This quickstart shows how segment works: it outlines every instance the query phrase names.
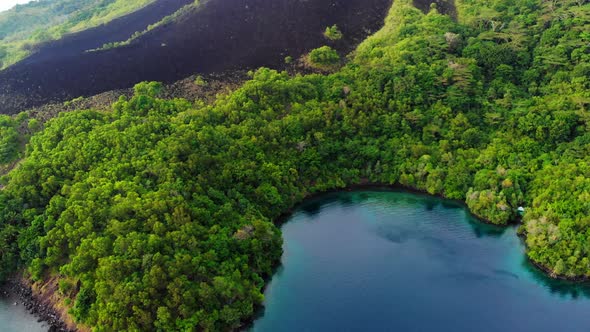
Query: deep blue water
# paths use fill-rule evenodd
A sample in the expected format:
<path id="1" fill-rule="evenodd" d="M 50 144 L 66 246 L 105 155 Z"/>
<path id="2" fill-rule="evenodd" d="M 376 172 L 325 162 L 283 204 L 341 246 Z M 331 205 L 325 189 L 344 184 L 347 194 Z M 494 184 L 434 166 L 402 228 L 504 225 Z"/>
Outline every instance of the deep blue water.
<path id="1" fill-rule="evenodd" d="M 329 194 L 308 202 L 301 206 L 282 227 L 285 244 L 282 264 L 266 290 L 264 311 L 254 324 L 251 331 L 298 331 L 552 331 L 590 331 L 590 290 L 588 286 L 549 279 L 530 265 L 525 258 L 523 244 L 517 236 L 515 227 L 501 228 L 483 224 L 471 217 L 466 209 L 454 203 L 431 197 L 401 192 L 372 191 Z"/>

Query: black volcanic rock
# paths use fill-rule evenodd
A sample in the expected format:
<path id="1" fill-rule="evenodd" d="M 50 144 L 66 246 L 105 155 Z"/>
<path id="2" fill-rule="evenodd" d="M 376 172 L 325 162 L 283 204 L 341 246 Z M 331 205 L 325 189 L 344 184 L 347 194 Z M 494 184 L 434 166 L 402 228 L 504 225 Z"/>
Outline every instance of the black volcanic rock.
<path id="1" fill-rule="evenodd" d="M 147 8 L 102 27 L 70 36 L 65 40 L 46 45 L 40 49 L 38 53 L 0 73 L 0 113 L 14 113 L 50 102 L 61 102 L 81 96 L 88 96 L 114 89 L 127 88 L 138 82 L 148 80 L 172 82 L 196 73 L 205 74 L 260 67 L 283 68 L 285 56 L 298 57 L 312 49 L 329 43 L 341 52 L 349 52 L 363 39 L 380 28 L 392 0 L 208 0 L 196 10 L 184 16 L 176 22 L 151 31 L 128 46 L 99 52 L 84 53 L 83 50 L 97 47 L 106 42 L 125 39 L 133 33 L 120 33 L 113 26 L 123 27 L 130 21 L 137 22 L 139 15 L 144 15 Z M 337 42 L 329 42 L 322 34 L 325 28 L 337 23 L 345 37 Z M 170 4 L 167 10 L 192 1 L 162 0 L 151 6 Z M 115 30 L 118 38 L 111 38 Z"/>

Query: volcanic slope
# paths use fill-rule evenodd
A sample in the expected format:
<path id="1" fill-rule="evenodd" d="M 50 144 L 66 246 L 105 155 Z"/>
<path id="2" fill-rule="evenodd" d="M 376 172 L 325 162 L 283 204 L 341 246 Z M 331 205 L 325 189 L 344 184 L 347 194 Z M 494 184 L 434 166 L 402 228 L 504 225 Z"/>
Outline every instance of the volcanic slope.
<path id="1" fill-rule="evenodd" d="M 302 1 L 280 0 L 209 0 L 173 22 L 151 31 L 127 46 L 96 52 L 83 52 L 109 42 L 126 40 L 135 31 L 142 31 L 147 25 L 135 24 L 133 29 L 124 28 L 126 33 L 119 32 L 118 27 L 125 27 L 151 10 L 146 8 L 107 25 L 75 35 L 42 48 L 38 53 L 0 73 L 0 112 L 9 114 L 51 102 L 65 101 L 81 96 L 88 96 L 110 90 L 129 87 L 138 82 L 146 80 L 173 82 L 195 73 L 205 74 L 236 69 L 246 69 L 264 66 L 275 68 L 283 66 L 285 56 L 298 57 L 312 49 L 328 43 L 323 33 L 326 27 L 337 24 L 344 34 L 344 38 L 330 45 L 344 53 L 352 50 L 356 44 L 381 27 L 384 18 L 391 4 L 391 0 L 316 0 Z M 189 1 L 184 0 L 158 1 L 150 6 L 157 6 L 163 3 L 173 3 L 172 8 Z"/>

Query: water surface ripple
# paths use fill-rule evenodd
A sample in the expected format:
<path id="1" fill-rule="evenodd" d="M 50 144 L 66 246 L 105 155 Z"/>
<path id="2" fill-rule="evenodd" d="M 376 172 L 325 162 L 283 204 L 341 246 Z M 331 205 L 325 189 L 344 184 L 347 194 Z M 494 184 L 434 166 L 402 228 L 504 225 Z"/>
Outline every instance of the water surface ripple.
<path id="1" fill-rule="evenodd" d="M 523 242 L 517 237 L 515 227 L 499 228 L 477 222 L 462 206 L 436 198 L 401 192 L 371 192 L 329 194 L 303 204 L 282 227 L 284 242 L 283 264 L 267 287 L 264 311 L 254 324 L 251 331 L 543 331 L 590 331 L 590 290 L 588 286 L 549 279 L 530 265 L 525 258 Z"/>

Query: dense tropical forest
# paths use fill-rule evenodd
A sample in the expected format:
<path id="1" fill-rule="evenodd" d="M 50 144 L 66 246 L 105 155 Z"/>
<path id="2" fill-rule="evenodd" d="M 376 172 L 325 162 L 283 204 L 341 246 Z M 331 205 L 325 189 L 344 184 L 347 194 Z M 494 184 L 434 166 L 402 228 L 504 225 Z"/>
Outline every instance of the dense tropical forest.
<path id="1" fill-rule="evenodd" d="M 98 331 L 137 330 L 232 330 L 249 320 L 263 300 L 262 288 L 281 257 L 281 234 L 273 221 L 310 194 L 362 183 L 402 185 L 466 202 L 473 214 L 500 226 L 517 219 L 519 206 L 525 209 L 521 232 L 526 238 L 528 257 L 555 277 L 590 278 L 590 79 L 590 3 L 585 0 L 457 0 L 457 20 L 439 13 L 434 5 L 426 15 L 407 0 L 395 1 L 383 28 L 365 41 L 349 57 L 325 46 L 302 59 L 322 66 L 318 74 L 294 75 L 263 68 L 251 73 L 251 79 L 235 91 L 219 95 L 215 102 L 160 98 L 160 83 L 139 83 L 132 98 L 121 97 L 108 112 L 87 110 L 65 113 L 43 124 L 24 115 L 2 119 L 0 159 L 8 162 L 18 157 L 16 129 L 25 127 L 32 135 L 21 163 L 3 179 L 5 186 L 1 193 L 0 265 L 4 277 L 23 267 L 34 281 L 59 277 L 59 291 L 75 320 Z M 326 34 L 338 35 L 328 26 Z"/>
<path id="2" fill-rule="evenodd" d="M 153 2 L 155 0 L 61 0 L 57 1 L 49 0 L 38 0 L 25 5 L 16 5 L 13 9 L 0 13 L 0 69 L 7 67 L 28 56 L 39 45 L 52 40 L 56 40 L 67 34 L 80 31 L 97 26 L 134 11 Z"/>

